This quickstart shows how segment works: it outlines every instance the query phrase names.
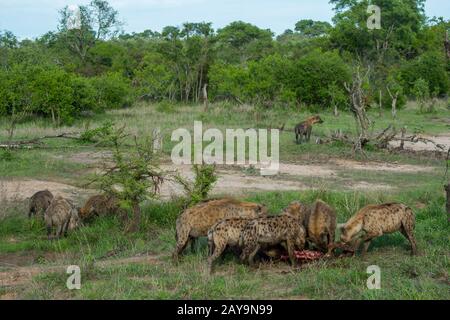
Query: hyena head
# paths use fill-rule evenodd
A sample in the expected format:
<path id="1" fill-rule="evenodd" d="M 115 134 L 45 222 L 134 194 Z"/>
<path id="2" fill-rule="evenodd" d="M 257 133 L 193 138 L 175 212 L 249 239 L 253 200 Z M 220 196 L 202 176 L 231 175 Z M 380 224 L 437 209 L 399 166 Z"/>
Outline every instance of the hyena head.
<path id="1" fill-rule="evenodd" d="M 340 238 L 342 243 L 347 243 L 351 242 L 356 231 L 353 229 L 356 229 L 351 226 L 353 225 L 341 224 L 337 226 L 340 229 L 341 233 Z"/>
<path id="2" fill-rule="evenodd" d="M 311 118 L 310 119 L 310 123 L 313 124 L 320 124 L 324 123 L 324 122 L 319 115 L 317 115 Z"/>
<path id="3" fill-rule="evenodd" d="M 308 209 L 305 205 L 298 201 L 293 201 L 295 202 L 290 203 L 288 207 L 284 209 L 284 211 L 283 212 L 290 215 L 300 219 L 303 220 L 304 220 Z"/>
<path id="4" fill-rule="evenodd" d="M 258 216 L 267 216 L 268 212 L 268 210 L 266 206 L 264 205 L 258 205 L 257 209 L 256 213 L 257 211 Z"/>

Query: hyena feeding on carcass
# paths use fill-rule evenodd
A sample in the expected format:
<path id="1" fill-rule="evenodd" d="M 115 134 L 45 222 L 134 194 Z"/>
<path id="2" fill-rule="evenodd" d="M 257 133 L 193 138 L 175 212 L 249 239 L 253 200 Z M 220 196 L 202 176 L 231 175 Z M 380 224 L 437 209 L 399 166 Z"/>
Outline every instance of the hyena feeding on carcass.
<path id="1" fill-rule="evenodd" d="M 29 209 L 28 216 L 30 218 L 34 216 L 43 217 L 45 212 L 50 205 L 54 197 L 52 193 L 47 190 L 43 190 L 45 191 L 40 191 L 34 194 L 30 199 Z"/>
<path id="2" fill-rule="evenodd" d="M 239 245 L 242 249 L 241 260 L 246 261 L 251 265 L 254 265 L 254 259 L 259 250 L 263 250 L 274 246 L 281 245 L 286 246 L 292 266 L 296 264 L 294 254 L 295 249 L 300 250 L 304 249 L 306 238 L 306 232 L 303 223 L 304 216 L 301 211 L 294 210 L 290 210 L 291 206 L 303 207 L 300 203 L 296 202 L 292 204 L 279 216 L 265 217 L 252 220 L 247 224 L 241 234 Z"/>
<path id="3" fill-rule="evenodd" d="M 251 219 L 266 215 L 267 211 L 266 207 L 258 204 L 239 201 L 232 199 L 221 199 L 208 201 L 197 205 L 184 211 L 179 217 L 176 222 L 176 238 L 177 244 L 173 256 L 174 260 L 177 260 L 179 256 L 185 249 L 189 242 L 191 242 L 191 247 L 194 247 L 194 242 L 196 238 L 202 237 L 206 237 L 210 228 L 223 219 L 236 218 L 249 218 Z"/>
<path id="4" fill-rule="evenodd" d="M 357 240 L 357 236 L 363 231 L 365 233 L 359 243 L 355 242 L 354 246 L 355 252 L 362 242 L 364 244 L 362 254 L 365 255 L 369 247 L 372 240 L 385 234 L 389 234 L 399 231 L 407 238 L 411 245 L 411 251 L 412 255 L 417 255 L 417 247 L 414 235 L 415 223 L 415 216 L 412 210 L 404 204 L 393 203 L 378 205 L 370 205 L 362 209 L 344 225 L 340 226 L 341 232 L 341 242 L 347 244 Z"/>
<path id="5" fill-rule="evenodd" d="M 305 224 L 307 231 L 307 240 L 323 252 L 327 252 L 329 247 L 333 244 L 335 240 L 336 222 L 336 213 L 334 209 L 324 202 L 320 200 L 317 200 L 312 207 L 309 215 Z"/>
<path id="6" fill-rule="evenodd" d="M 58 239 L 62 237 L 67 235 L 67 232 L 76 229 L 80 225 L 80 221 L 78 211 L 70 201 L 58 196 L 59 197 L 54 198 L 50 205 L 45 212 L 44 216 L 47 230 L 48 239 Z M 56 232 L 52 236 L 52 228 L 56 226 Z"/>
<path id="7" fill-rule="evenodd" d="M 85 204 L 80 210 L 80 217 L 83 221 L 87 221 L 97 217 L 110 216 L 116 215 L 123 220 L 126 218 L 126 211 L 120 208 L 119 200 L 113 196 L 101 195 L 95 195 L 88 199 Z"/>

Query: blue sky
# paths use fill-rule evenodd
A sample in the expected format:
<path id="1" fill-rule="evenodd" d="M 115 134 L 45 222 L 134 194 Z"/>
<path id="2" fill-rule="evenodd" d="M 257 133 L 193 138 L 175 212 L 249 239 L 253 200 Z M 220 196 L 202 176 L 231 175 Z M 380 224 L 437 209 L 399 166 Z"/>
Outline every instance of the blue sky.
<path id="1" fill-rule="evenodd" d="M 292 28 L 298 20 L 307 18 L 309 19 L 330 21 L 333 15 L 332 7 L 327 0 L 110 0 L 111 4 L 119 10 L 121 19 L 126 23 L 124 28 L 126 32 L 139 32 L 147 29 L 160 30 L 167 25 L 180 25 L 185 21 L 196 22 L 205 21 L 213 23 L 216 29 L 224 26 L 233 21 L 240 20 L 252 23 L 262 28 L 269 28 L 278 34 L 288 28 Z M 0 0 L 0 30 L 9 30 L 15 33 L 19 38 L 34 37 L 41 35 L 50 30 L 56 30 L 58 19 L 58 10 L 67 5 L 88 3 L 90 0 Z M 443 16 L 448 20 L 450 13 L 450 0 L 427 0 L 426 11 L 428 16 Z"/>

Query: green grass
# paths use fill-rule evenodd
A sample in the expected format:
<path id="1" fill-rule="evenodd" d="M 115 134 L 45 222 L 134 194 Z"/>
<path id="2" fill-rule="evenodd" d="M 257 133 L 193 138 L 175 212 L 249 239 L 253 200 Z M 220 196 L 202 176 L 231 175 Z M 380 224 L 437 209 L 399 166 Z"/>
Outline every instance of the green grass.
<path id="1" fill-rule="evenodd" d="M 247 200 L 266 204 L 272 214 L 278 213 L 294 199 L 310 204 L 319 197 L 337 209 L 339 222 L 344 222 L 366 204 L 393 201 L 403 202 L 412 207 L 417 215 L 416 235 L 420 253 L 419 257 L 410 257 L 408 242 L 399 234 L 388 235 L 375 240 L 367 256 L 316 262 L 294 271 L 285 263 L 264 264 L 258 269 L 252 269 L 242 264 L 230 253 L 217 265 L 217 273 L 211 277 L 206 276 L 206 240 L 201 241 L 197 252 L 186 254 L 179 264 L 173 264 L 170 258 L 175 243 L 174 224 L 183 204 L 177 200 L 141 204 L 143 213 L 140 233 L 125 235 L 119 220 L 114 218 L 100 218 L 70 234 L 67 238 L 57 241 L 48 241 L 43 223 L 26 219 L 26 203 L 2 203 L 0 211 L 0 260 L 19 265 L 45 268 L 31 282 L 21 286 L 0 288 L 0 295 L 15 293 L 18 298 L 45 299 L 226 299 L 234 298 L 251 299 L 281 298 L 286 299 L 450 299 L 449 276 L 450 229 L 444 209 L 443 177 L 444 161 L 427 156 L 396 154 L 373 150 L 367 152 L 369 160 L 403 164 L 411 164 L 434 167 L 428 172 L 386 172 L 350 169 L 339 169 L 333 177 L 304 177 L 299 181 L 316 190 L 292 192 L 265 192 L 240 195 Z M 81 132 L 87 127 L 96 127 L 107 121 L 113 121 L 119 126 L 126 125 L 129 131 L 141 137 L 150 134 L 155 127 L 160 127 L 164 136 L 164 151 L 168 156 L 174 143 L 169 140 L 173 130 L 182 127 L 192 131 L 194 120 L 203 120 L 204 130 L 213 127 L 220 128 L 280 127 L 283 123 L 289 129 L 312 113 L 304 111 L 288 110 L 267 110 L 256 116 L 253 108 L 214 105 L 207 114 L 195 106 L 165 106 L 141 105 L 131 109 L 109 111 L 104 114 L 77 120 L 72 127 L 54 128 L 46 120 L 38 119 L 18 125 L 15 139 L 26 139 L 63 132 Z M 8 179 L 32 179 L 61 181 L 74 185 L 81 185 L 89 178 L 89 174 L 97 165 L 73 159 L 80 153 L 101 153 L 108 150 L 66 139 L 50 139 L 44 149 L 15 150 L 9 155 L 0 155 L 0 177 Z M 349 147 L 338 143 L 327 145 L 296 145 L 291 130 L 281 133 L 280 146 L 281 160 L 298 164 L 329 165 L 329 159 L 354 157 Z M 407 126 L 410 133 L 417 132 L 431 135 L 449 132 L 450 111 L 441 107 L 437 113 L 421 115 L 411 103 L 407 109 L 399 110 L 396 128 Z M 342 113 L 339 119 L 327 112 L 321 114 L 326 123 L 315 128 L 314 134 L 323 137 L 338 129 L 351 134 L 354 127 L 354 120 L 350 114 Z M 82 272 L 82 291 L 68 291 L 65 286 L 67 275 L 64 266 L 80 265 Z M 371 265 L 379 265 L 382 271 L 382 290 L 373 291 L 366 288 L 366 268 Z M 380 191 L 346 191 L 346 184 L 359 182 L 391 185 L 392 189 Z M 377 111 L 371 111 L 370 116 L 374 121 L 373 133 L 380 131 L 393 122 L 388 111 L 380 118 Z M 155 256 L 155 261 L 117 264 L 119 260 L 144 255 Z M 6 140 L 6 120 L 0 118 L 0 141 Z M 300 178 L 287 175 L 280 175 L 272 179 L 295 180 Z M 242 174 L 253 175 L 252 170 L 243 170 Z"/>
<path id="2" fill-rule="evenodd" d="M 414 191 L 392 194 L 374 193 L 370 194 L 317 191 L 302 192 L 264 193 L 256 194 L 246 199 L 267 204 L 271 212 L 276 213 L 293 200 L 299 200 L 309 203 L 319 197 L 337 208 L 339 222 L 344 222 L 361 207 L 369 203 L 378 203 L 386 201 L 401 201 L 413 207 L 417 217 L 416 235 L 420 252 L 419 257 L 409 257 L 409 243 L 399 234 L 388 235 L 375 240 L 366 258 L 357 257 L 318 262 L 304 266 L 301 270 L 292 270 L 285 263 L 265 264 L 258 269 L 252 269 L 243 265 L 230 254 L 218 265 L 216 275 L 208 277 L 206 273 L 206 242 L 202 241 L 197 253 L 187 253 L 178 265 L 171 263 L 170 255 L 175 243 L 173 225 L 181 206 L 171 203 L 149 203 L 143 207 L 143 221 L 141 231 L 133 236 L 123 234 L 119 221 L 113 218 L 103 218 L 71 234 L 66 239 L 50 242 L 45 239 L 45 231 L 42 224 L 29 222 L 23 213 L 13 212 L 0 222 L 0 256 L 23 253 L 36 254 L 54 253 L 53 265 L 80 265 L 82 270 L 82 291 L 70 291 L 65 288 L 67 276 L 64 271 L 43 272 L 33 279 L 32 285 L 14 288 L 19 297 L 35 299 L 210 299 L 241 298 L 245 299 L 296 298 L 303 297 L 311 299 L 450 299 L 448 284 L 450 267 L 449 258 L 449 227 L 444 209 L 444 197 L 434 189 Z M 369 265 L 379 265 L 382 271 L 382 290 L 372 291 L 366 288 L 367 275 L 366 270 Z M 98 262 L 142 255 L 151 254 L 158 257 L 155 263 L 146 262 L 129 264 L 92 264 Z M 415 206 L 419 201 L 427 206 L 420 210 Z M 14 243 L 7 241 L 12 237 L 16 238 Z M 39 260 L 32 265 L 39 265 Z"/>

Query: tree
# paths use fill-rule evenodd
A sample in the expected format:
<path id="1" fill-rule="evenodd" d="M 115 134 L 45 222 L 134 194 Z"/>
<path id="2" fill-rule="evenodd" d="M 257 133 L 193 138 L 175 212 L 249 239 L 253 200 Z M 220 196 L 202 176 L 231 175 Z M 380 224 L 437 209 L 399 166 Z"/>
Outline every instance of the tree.
<path id="1" fill-rule="evenodd" d="M 370 68 L 367 68 L 364 75 L 362 74 L 363 70 L 362 66 L 359 64 L 355 66 L 353 73 L 353 80 L 351 85 L 345 83 L 345 87 L 350 96 L 350 109 L 354 116 L 356 121 L 356 125 L 358 137 L 355 146 L 355 150 L 362 151 L 364 147 L 370 140 L 368 135 L 368 131 L 370 123 L 366 110 L 367 92 L 367 85 L 368 77 L 370 72 Z"/>
<path id="2" fill-rule="evenodd" d="M 302 36 L 308 37 L 311 38 L 323 36 L 327 34 L 331 30 L 332 26 L 327 22 L 318 21 L 310 20 L 301 20 L 295 24 L 295 31 L 299 32 Z"/>
<path id="3" fill-rule="evenodd" d="M 85 61 L 89 51 L 95 44 L 98 40 L 105 40 L 110 38 L 116 36 L 119 31 L 122 24 L 118 19 L 118 12 L 110 6 L 107 1 L 97 0 L 93 0 L 86 6 L 79 6 L 76 14 L 68 5 L 60 11 L 60 23 L 58 28 L 61 36 L 69 48 L 80 57 L 81 61 Z M 75 18 L 75 26 L 71 23 Z"/>
<path id="4" fill-rule="evenodd" d="M 403 89 L 399 82 L 392 76 L 390 76 L 387 82 L 386 89 L 391 99 L 391 113 L 393 118 L 396 119 L 397 117 L 397 110 L 399 98 L 402 97 L 403 93 Z"/>
<path id="5" fill-rule="evenodd" d="M 429 86 L 427 81 L 421 78 L 420 78 L 415 81 L 412 91 L 419 105 L 420 112 L 424 112 L 424 109 L 427 101 L 429 100 L 430 96 Z"/>
<path id="6" fill-rule="evenodd" d="M 218 59 L 230 63 L 245 63 L 250 60 L 258 60 L 272 52 L 274 47 L 273 40 L 273 31 L 261 29 L 251 24 L 239 21 L 230 24 L 222 29 L 218 30 L 217 37 L 217 47 Z"/>
<path id="7" fill-rule="evenodd" d="M 401 58 L 411 59 L 418 55 L 419 51 L 417 39 L 426 21 L 424 10 L 424 6 L 425 0 L 365 0 L 361 1 L 347 0 L 331 0 L 330 3 L 335 5 L 336 16 L 332 19 L 336 26 L 330 32 L 331 43 L 333 48 L 338 48 L 342 51 L 350 52 L 356 57 L 373 61 L 381 65 L 386 59 L 395 61 Z M 367 22 L 370 15 L 367 11 L 369 5 L 376 5 L 381 8 L 381 29 L 370 30 L 367 26 Z"/>
<path id="8" fill-rule="evenodd" d="M 137 137 L 134 137 L 134 145 L 130 147 L 124 148 L 128 136 L 123 129 L 113 130 L 103 137 L 103 142 L 112 144 L 112 164 L 104 163 L 104 173 L 99 176 L 100 186 L 105 193 L 113 196 L 119 200 L 122 207 L 132 212 L 132 218 L 128 222 L 126 228 L 126 232 L 138 232 L 140 227 L 141 215 L 140 203 L 146 199 L 153 199 L 158 197 L 161 185 L 164 181 L 167 173 L 162 171 L 159 167 L 159 155 L 154 149 L 154 142 L 153 138 L 146 139 L 144 142 L 138 142 Z"/>

